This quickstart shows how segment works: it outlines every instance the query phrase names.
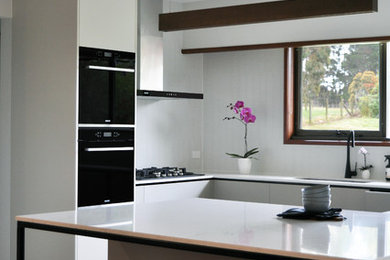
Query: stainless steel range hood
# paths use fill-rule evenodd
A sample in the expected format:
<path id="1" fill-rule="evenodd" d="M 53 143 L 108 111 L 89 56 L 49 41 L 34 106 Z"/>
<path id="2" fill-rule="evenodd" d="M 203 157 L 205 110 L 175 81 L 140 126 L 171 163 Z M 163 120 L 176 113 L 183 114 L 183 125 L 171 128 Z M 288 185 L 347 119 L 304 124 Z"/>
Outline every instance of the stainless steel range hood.
<path id="1" fill-rule="evenodd" d="M 139 90 L 141 89 L 137 90 L 137 96 L 142 98 L 146 98 L 165 99 L 182 98 L 191 99 L 203 99 L 203 94 L 199 93 L 178 92 L 167 91 L 163 91 L 143 90 Z"/>
<path id="2" fill-rule="evenodd" d="M 168 86 L 163 86 L 163 63 L 164 59 L 163 38 L 163 33 L 158 30 L 158 20 L 159 14 L 163 12 L 163 0 L 143 0 L 139 2 L 139 13 L 138 19 L 139 24 L 138 51 L 138 85 L 137 96 L 138 98 L 169 99 L 184 98 L 195 99 L 203 99 L 203 94 L 199 93 L 179 92 L 172 89 Z"/>

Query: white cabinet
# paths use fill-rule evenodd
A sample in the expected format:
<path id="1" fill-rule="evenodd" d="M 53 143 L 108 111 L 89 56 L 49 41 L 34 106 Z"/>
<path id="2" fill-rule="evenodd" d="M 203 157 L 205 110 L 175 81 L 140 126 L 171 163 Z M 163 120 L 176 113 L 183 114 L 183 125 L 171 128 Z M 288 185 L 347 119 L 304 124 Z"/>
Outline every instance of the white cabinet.
<path id="1" fill-rule="evenodd" d="M 269 203 L 269 184 L 265 183 L 254 182 L 250 182 L 223 180 L 214 180 L 214 198 L 218 199 L 233 200 L 241 201 L 258 202 Z"/>
<path id="2" fill-rule="evenodd" d="M 135 52 L 137 48 L 137 0 L 79 0 L 79 42 L 80 46 Z"/>
<path id="3" fill-rule="evenodd" d="M 298 185 L 274 184 L 270 184 L 270 203 L 275 204 L 282 204 L 287 205 L 302 206 L 302 200 L 301 189 L 307 186 Z"/>
<path id="4" fill-rule="evenodd" d="M 76 260 L 107 260 L 108 254 L 108 242 L 106 239 L 102 239 L 82 236 L 76 236 L 76 241 L 77 245 L 76 250 Z"/>
<path id="5" fill-rule="evenodd" d="M 182 182 L 164 184 L 150 185 L 144 186 L 144 201 L 145 203 L 162 201 L 183 199 L 190 198 L 211 198 L 213 195 L 213 187 L 209 180 L 200 181 Z M 137 199 L 137 204 L 142 202 Z M 137 191 L 141 192 L 140 190 Z"/>
<path id="6" fill-rule="evenodd" d="M 145 199 L 145 186 L 136 186 L 135 189 L 135 203 L 144 203 Z"/>

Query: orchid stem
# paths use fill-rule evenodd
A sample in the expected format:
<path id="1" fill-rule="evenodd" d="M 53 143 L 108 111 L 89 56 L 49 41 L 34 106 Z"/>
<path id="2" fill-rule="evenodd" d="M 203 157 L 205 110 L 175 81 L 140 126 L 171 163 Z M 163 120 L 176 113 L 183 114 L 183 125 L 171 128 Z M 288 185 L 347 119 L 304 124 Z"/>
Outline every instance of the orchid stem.
<path id="1" fill-rule="evenodd" d="M 364 167 L 367 167 L 366 162 L 366 154 L 364 154 Z"/>
<path id="2" fill-rule="evenodd" d="M 245 134 L 244 138 L 245 144 L 245 155 L 248 151 L 247 142 L 247 124 L 245 124 Z"/>

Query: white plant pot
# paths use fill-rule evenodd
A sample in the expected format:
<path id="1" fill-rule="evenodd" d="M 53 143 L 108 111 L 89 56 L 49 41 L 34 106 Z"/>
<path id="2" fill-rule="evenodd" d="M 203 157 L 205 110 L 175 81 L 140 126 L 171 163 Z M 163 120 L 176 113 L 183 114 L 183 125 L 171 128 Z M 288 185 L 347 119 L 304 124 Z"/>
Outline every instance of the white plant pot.
<path id="1" fill-rule="evenodd" d="M 251 159 L 247 158 L 239 158 L 238 161 L 238 165 L 239 173 L 244 174 L 249 174 L 251 170 L 251 167 L 252 163 Z"/>
<path id="2" fill-rule="evenodd" d="M 365 179 L 369 179 L 370 177 L 370 170 L 368 169 L 364 170 L 362 172 L 362 178 Z"/>

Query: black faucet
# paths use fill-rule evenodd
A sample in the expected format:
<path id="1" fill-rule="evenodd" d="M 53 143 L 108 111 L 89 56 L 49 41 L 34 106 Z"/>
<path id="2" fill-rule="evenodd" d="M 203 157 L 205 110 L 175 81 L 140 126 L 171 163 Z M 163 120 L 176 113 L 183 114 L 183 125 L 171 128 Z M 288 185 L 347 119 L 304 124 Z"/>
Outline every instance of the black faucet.
<path id="1" fill-rule="evenodd" d="M 351 130 L 347 137 L 347 154 L 346 165 L 345 174 L 345 178 L 350 178 L 357 175 L 356 167 L 356 163 L 355 166 L 355 170 L 352 171 L 351 169 L 350 162 L 350 147 L 354 147 L 355 145 L 355 132 L 352 130 Z M 350 144 L 351 141 L 351 146 Z"/>

